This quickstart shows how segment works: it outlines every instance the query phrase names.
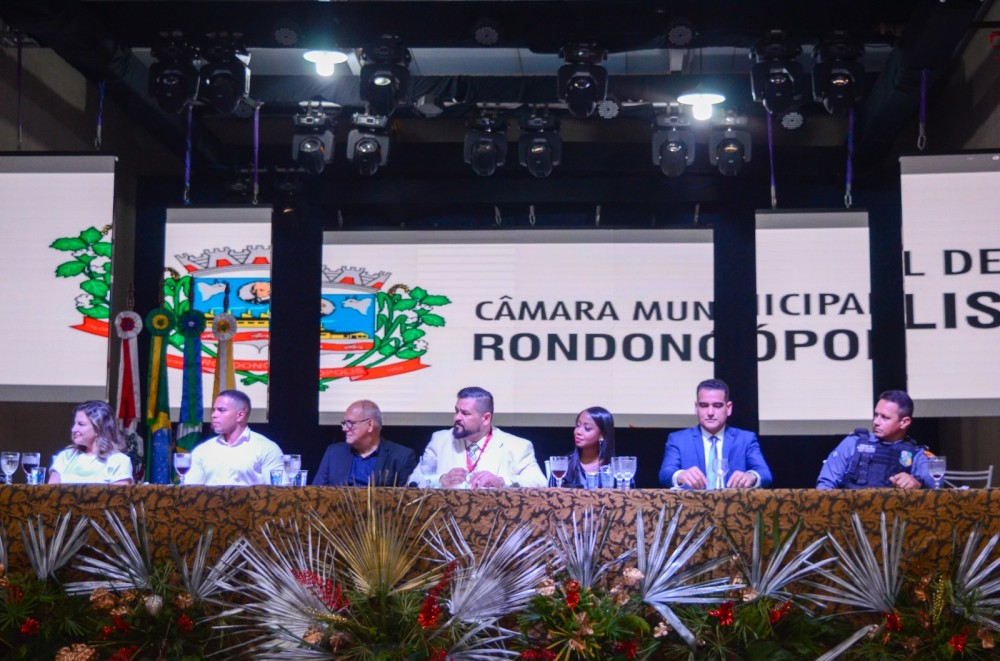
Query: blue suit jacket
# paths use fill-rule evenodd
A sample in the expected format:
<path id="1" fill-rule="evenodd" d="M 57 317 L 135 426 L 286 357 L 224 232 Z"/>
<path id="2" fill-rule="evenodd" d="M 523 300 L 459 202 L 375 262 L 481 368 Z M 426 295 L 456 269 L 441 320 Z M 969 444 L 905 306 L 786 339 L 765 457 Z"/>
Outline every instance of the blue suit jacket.
<path id="1" fill-rule="evenodd" d="M 705 473 L 706 462 L 701 430 L 699 425 L 691 428 L 678 431 L 669 435 L 665 448 L 665 452 L 659 475 L 659 482 L 662 487 L 669 488 L 673 486 L 672 477 L 675 472 L 696 465 Z M 754 433 L 733 427 L 726 427 L 723 446 L 728 461 L 730 472 L 725 476 L 727 482 L 733 471 L 756 471 L 760 477 L 758 487 L 768 487 L 772 482 L 772 474 L 762 454 L 757 437 Z"/>
<path id="2" fill-rule="evenodd" d="M 372 475 L 375 486 L 406 486 L 404 481 L 417 465 L 416 453 L 411 449 L 393 442 L 381 439 L 375 466 Z M 348 484 L 354 455 L 351 448 L 347 443 L 339 442 L 330 445 L 327 449 L 312 483 L 313 485 L 334 486 L 344 486 Z"/>

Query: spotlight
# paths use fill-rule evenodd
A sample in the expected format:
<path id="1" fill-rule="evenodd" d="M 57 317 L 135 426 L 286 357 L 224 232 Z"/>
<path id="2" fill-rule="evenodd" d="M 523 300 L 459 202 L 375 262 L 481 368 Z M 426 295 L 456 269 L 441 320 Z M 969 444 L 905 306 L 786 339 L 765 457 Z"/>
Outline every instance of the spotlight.
<path id="1" fill-rule="evenodd" d="M 559 124 L 554 118 L 533 116 L 521 124 L 522 133 L 519 140 L 519 160 L 521 165 L 526 167 L 533 176 L 541 178 L 549 176 L 555 166 L 560 164 L 562 143 L 559 134 Z"/>
<path id="2" fill-rule="evenodd" d="M 507 128 L 506 121 L 491 117 L 480 117 L 470 123 L 468 131 L 465 136 L 464 147 L 464 159 L 466 163 L 471 165 L 474 172 L 481 176 L 491 176 L 497 168 L 505 164 L 507 149 L 506 132 Z"/>
<path id="3" fill-rule="evenodd" d="M 500 40 L 502 33 L 501 25 L 495 20 L 489 17 L 484 17 L 477 21 L 473 28 L 473 37 L 477 44 L 484 46 L 495 46 Z"/>
<path id="4" fill-rule="evenodd" d="M 292 118 L 297 129 L 292 142 L 292 158 L 309 174 L 320 174 L 327 163 L 331 162 L 334 149 L 334 118 L 340 107 L 332 102 L 315 101 L 299 103 L 302 108 L 300 113 Z"/>
<path id="5" fill-rule="evenodd" d="M 363 50 L 362 59 L 365 63 L 361 69 L 360 98 L 368 103 L 368 109 L 371 114 L 389 117 L 401 105 L 406 105 L 408 98 L 409 72 L 407 67 L 412 58 L 410 52 L 402 46 L 398 37 L 384 36 L 380 44 Z"/>
<path id="6" fill-rule="evenodd" d="M 674 113 L 656 114 L 656 130 L 653 135 L 652 142 L 652 160 L 655 165 L 659 165 L 664 175 L 672 177 L 680 176 L 694 161 L 695 153 L 695 140 L 693 131 L 686 127 L 690 127 L 690 119 Z"/>
<path id="7" fill-rule="evenodd" d="M 863 97 L 865 70 L 859 60 L 864 54 L 864 46 L 851 40 L 843 32 L 835 32 L 829 38 L 822 40 L 814 54 L 817 60 L 812 72 L 813 94 L 814 100 L 822 103 L 827 112 L 834 114 L 842 114 L 847 112 Z"/>
<path id="8" fill-rule="evenodd" d="M 709 139 L 709 149 L 710 163 L 717 166 L 721 174 L 725 176 L 735 176 L 739 174 L 743 163 L 750 162 L 752 145 L 749 132 L 742 128 L 746 123 L 746 118 L 730 114 L 726 116 L 710 134 Z"/>
<path id="9" fill-rule="evenodd" d="M 607 71 L 599 63 L 607 58 L 607 51 L 590 44 L 576 44 L 563 48 L 561 54 L 567 63 L 560 67 L 557 74 L 558 98 L 567 103 L 571 115 L 582 118 L 590 116 L 594 111 L 598 103 L 606 99 L 608 79 Z"/>
<path id="10" fill-rule="evenodd" d="M 380 166 L 386 165 L 388 161 L 390 141 L 387 131 L 388 117 L 355 113 L 352 118 L 355 128 L 348 135 L 346 150 L 348 160 L 354 163 L 359 173 L 364 176 L 370 176 L 376 173 Z"/>
<path id="11" fill-rule="evenodd" d="M 725 96 L 721 94 L 706 90 L 699 85 L 694 90 L 683 93 L 676 98 L 678 102 L 692 107 L 692 115 L 694 119 L 703 121 L 711 118 L 713 113 L 713 106 L 721 103 L 725 101 Z"/>
<path id="12" fill-rule="evenodd" d="M 193 104 L 197 98 L 199 85 L 199 73 L 194 64 L 197 54 L 197 48 L 186 43 L 180 33 L 162 33 L 158 44 L 152 48 L 151 55 L 159 60 L 151 64 L 148 83 L 149 93 L 165 112 L 176 114 L 181 112 L 189 105 Z"/>
<path id="13" fill-rule="evenodd" d="M 665 31 L 665 36 L 670 48 L 679 48 L 688 47 L 697 35 L 697 31 L 692 21 L 685 17 L 679 16 L 671 20 Z"/>
<path id="14" fill-rule="evenodd" d="M 317 74 L 324 77 L 328 77 L 333 75 L 335 71 L 335 65 L 346 62 L 348 58 L 347 54 L 341 51 L 309 50 L 302 55 L 304 59 L 315 64 Z"/>
<path id="15" fill-rule="evenodd" d="M 208 61 L 200 69 L 201 81 L 201 97 L 221 114 L 232 114 L 244 99 L 248 98 L 250 87 L 250 72 L 248 65 L 250 57 L 242 43 L 242 35 L 235 33 L 213 33 L 208 35 L 206 46 L 202 50 L 203 57 Z"/>
<path id="16" fill-rule="evenodd" d="M 751 70 L 752 93 L 754 101 L 761 102 L 769 113 L 780 113 L 790 108 L 801 99 L 801 88 L 803 77 L 802 67 L 797 60 L 802 51 L 801 46 L 791 41 L 782 30 L 773 30 L 753 47 L 751 55 L 756 61 Z"/>

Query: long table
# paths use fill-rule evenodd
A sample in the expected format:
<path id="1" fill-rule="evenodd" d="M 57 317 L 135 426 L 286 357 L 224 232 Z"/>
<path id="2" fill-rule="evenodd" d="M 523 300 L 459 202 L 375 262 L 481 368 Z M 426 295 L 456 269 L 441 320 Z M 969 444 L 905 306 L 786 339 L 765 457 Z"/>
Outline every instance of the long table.
<path id="1" fill-rule="evenodd" d="M 831 531 L 840 540 L 850 528 L 850 513 L 857 513 L 865 524 L 870 541 L 877 543 L 880 512 L 885 512 L 890 525 L 895 515 L 907 522 L 906 548 L 922 566 L 946 568 L 955 532 L 961 544 L 977 524 L 990 534 L 1000 527 L 1000 490 L 923 490 L 910 493 L 891 489 L 848 491 L 788 490 L 730 490 L 703 492 L 667 490 L 631 490 L 511 489 L 470 491 L 403 489 L 376 489 L 371 497 L 406 503 L 421 502 L 422 517 L 437 513 L 453 515 L 473 549 L 482 548 L 497 525 L 530 524 L 538 536 L 592 507 L 612 524 L 605 553 L 610 556 L 636 547 L 636 515 L 641 509 L 648 539 L 662 507 L 670 517 L 680 507 L 681 533 L 698 526 L 713 525 L 717 528 L 704 552 L 710 555 L 732 553 L 723 528 L 749 553 L 755 518 L 760 513 L 769 529 L 774 516 L 784 531 L 801 519 L 799 547 Z M 131 504 L 144 513 L 155 553 L 166 555 L 171 541 L 182 553 L 189 550 L 209 525 L 215 528 L 216 552 L 242 535 L 260 541 L 262 525 L 279 520 L 304 519 L 314 512 L 331 528 L 342 524 L 363 506 L 366 490 L 319 487 L 260 487 L 0 485 L 0 523 L 7 531 L 11 568 L 28 568 L 18 526 L 30 517 L 40 517 L 50 531 L 58 515 L 67 512 L 105 523 L 105 512 L 116 512 L 127 522 Z"/>

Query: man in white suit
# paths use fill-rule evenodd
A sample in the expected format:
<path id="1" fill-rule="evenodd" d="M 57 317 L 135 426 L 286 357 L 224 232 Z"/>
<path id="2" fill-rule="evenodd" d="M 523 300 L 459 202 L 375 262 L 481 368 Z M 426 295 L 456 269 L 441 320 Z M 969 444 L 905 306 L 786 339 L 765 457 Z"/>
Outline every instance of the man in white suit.
<path id="1" fill-rule="evenodd" d="M 458 391 L 453 428 L 433 433 L 419 465 L 407 482 L 449 488 L 500 488 L 513 486 L 532 487 L 546 486 L 547 482 L 535 458 L 533 446 L 530 441 L 505 432 L 491 425 L 494 407 L 492 394 L 480 387 L 468 387 Z"/>

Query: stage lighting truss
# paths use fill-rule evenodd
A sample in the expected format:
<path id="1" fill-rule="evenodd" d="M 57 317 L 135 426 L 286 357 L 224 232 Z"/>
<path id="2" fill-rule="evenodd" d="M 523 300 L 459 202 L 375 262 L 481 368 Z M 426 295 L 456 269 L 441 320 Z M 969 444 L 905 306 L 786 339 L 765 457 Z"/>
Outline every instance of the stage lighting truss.
<path id="1" fill-rule="evenodd" d="M 750 162 L 752 153 L 752 144 L 749 132 L 745 129 L 747 117 L 728 113 L 712 130 L 709 137 L 709 149 L 710 163 L 718 167 L 721 174 L 725 176 L 735 176 L 739 174 L 744 163 Z"/>
<path id="2" fill-rule="evenodd" d="M 292 118 L 296 128 L 292 144 L 292 157 L 308 174 L 320 174 L 327 163 L 331 162 L 334 150 L 334 136 L 335 120 L 340 108 L 338 104 L 321 101 L 300 102 L 301 112 Z"/>
<path id="3" fill-rule="evenodd" d="M 848 37 L 845 33 L 836 32 L 829 37 L 820 42 L 814 53 L 816 62 L 812 72 L 812 91 L 814 100 L 823 104 L 824 108 L 831 114 L 845 114 L 863 98 L 865 72 L 863 64 L 859 61 L 864 55 L 864 46 Z"/>
<path id="4" fill-rule="evenodd" d="M 608 73 L 600 63 L 607 59 L 607 51 L 592 44 L 575 44 L 564 47 L 560 54 L 567 62 L 557 70 L 558 99 L 566 103 L 571 115 L 581 118 L 590 116 L 600 102 L 604 101 L 607 95 Z"/>
<path id="5" fill-rule="evenodd" d="M 560 164 L 562 144 L 559 134 L 559 124 L 555 118 L 534 115 L 520 124 L 521 132 L 518 148 L 520 164 L 528 169 L 533 176 L 541 178 L 549 176 L 552 172 L 554 167 Z"/>
<path id="6" fill-rule="evenodd" d="M 664 175 L 672 177 L 680 176 L 688 166 L 693 164 L 695 156 L 695 137 L 693 132 L 690 128 L 691 119 L 682 115 L 670 113 L 656 114 L 656 129 L 652 138 L 652 159 L 654 165 L 659 165 Z"/>
<path id="7" fill-rule="evenodd" d="M 195 65 L 198 55 L 197 47 L 188 43 L 182 33 L 161 33 L 157 43 L 151 50 L 151 55 L 158 60 L 152 63 L 149 70 L 148 91 L 166 113 L 178 114 L 197 100 L 200 79 L 198 70 Z"/>
<path id="8" fill-rule="evenodd" d="M 465 135 L 464 148 L 464 161 L 470 165 L 475 173 L 481 176 L 491 176 L 498 167 L 502 167 L 505 163 L 507 151 L 507 141 L 506 137 L 507 125 L 506 120 L 486 116 L 475 119 L 471 122 Z"/>
<path id="9" fill-rule="evenodd" d="M 390 138 L 388 134 L 388 117 L 368 114 L 361 114 L 355 113 L 352 118 L 352 122 L 355 127 L 348 135 L 346 147 L 346 154 L 349 161 L 353 162 L 359 173 L 364 176 L 373 176 L 381 166 L 387 165 L 390 145 Z"/>
<path id="10" fill-rule="evenodd" d="M 384 36 L 378 45 L 366 48 L 362 52 L 363 65 L 360 74 L 360 98 L 368 104 L 368 112 L 372 115 L 389 116 L 399 107 L 409 104 L 409 73 L 408 66 L 411 60 L 411 54 L 401 43 L 397 36 Z"/>
<path id="11" fill-rule="evenodd" d="M 200 71 L 201 82 L 200 97 L 221 114 L 233 114 L 242 101 L 249 97 L 250 83 L 249 54 L 243 44 L 242 34 L 236 33 L 219 32 L 207 35 L 205 44 L 202 49 L 202 56 L 206 61 Z"/>
<path id="12" fill-rule="evenodd" d="M 755 45 L 751 52 L 751 57 L 756 59 L 751 71 L 752 94 L 754 101 L 761 102 L 769 113 L 779 114 L 801 101 L 804 76 L 802 67 L 798 60 L 802 50 L 800 45 L 791 41 L 783 31 L 773 30 Z"/>

